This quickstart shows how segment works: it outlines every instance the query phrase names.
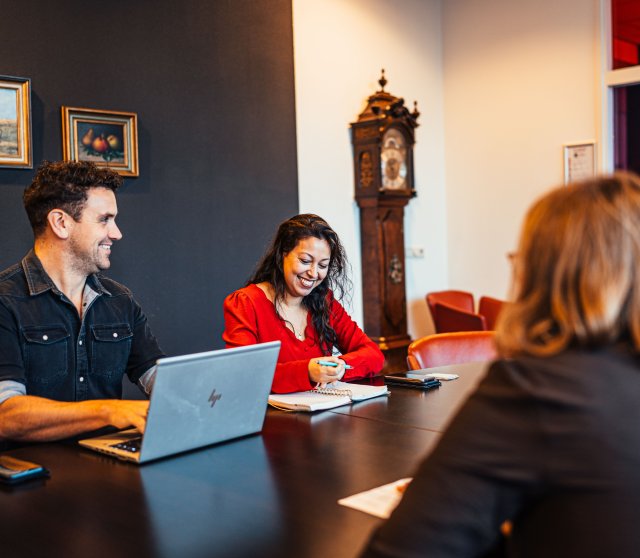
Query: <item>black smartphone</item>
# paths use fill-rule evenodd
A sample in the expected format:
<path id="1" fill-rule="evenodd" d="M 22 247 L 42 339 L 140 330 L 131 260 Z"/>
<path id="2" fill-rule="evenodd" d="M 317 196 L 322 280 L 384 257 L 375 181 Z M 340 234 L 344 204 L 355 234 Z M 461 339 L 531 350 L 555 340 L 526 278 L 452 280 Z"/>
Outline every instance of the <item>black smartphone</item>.
<path id="1" fill-rule="evenodd" d="M 0 455 L 0 482 L 7 484 L 15 484 L 29 480 L 49 476 L 49 471 L 39 464 L 22 460 L 6 455 Z"/>
<path id="2" fill-rule="evenodd" d="M 427 390 L 441 386 L 440 380 L 427 377 L 410 377 L 405 373 L 388 374 L 384 378 L 385 383 L 391 385 L 395 385 L 413 388 L 416 389 Z"/>

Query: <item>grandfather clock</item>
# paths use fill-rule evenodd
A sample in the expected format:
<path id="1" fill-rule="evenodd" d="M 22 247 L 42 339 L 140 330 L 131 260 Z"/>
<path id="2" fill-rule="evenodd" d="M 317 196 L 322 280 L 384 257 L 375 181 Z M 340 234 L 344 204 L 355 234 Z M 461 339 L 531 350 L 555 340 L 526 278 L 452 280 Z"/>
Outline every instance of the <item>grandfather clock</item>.
<path id="1" fill-rule="evenodd" d="M 383 90 L 387 82 L 383 70 L 379 82 L 381 89 L 369 97 L 366 108 L 351 126 L 355 175 L 355 198 L 360 209 L 364 314 L 364 330 L 379 346 L 386 358 L 384 373 L 406 370 L 407 348 L 411 341 L 407 331 L 404 238 L 403 222 L 404 208 L 416 193 L 414 187 L 413 158 L 414 132 L 419 114 L 417 107 L 411 113 L 404 105 L 404 100 Z"/>

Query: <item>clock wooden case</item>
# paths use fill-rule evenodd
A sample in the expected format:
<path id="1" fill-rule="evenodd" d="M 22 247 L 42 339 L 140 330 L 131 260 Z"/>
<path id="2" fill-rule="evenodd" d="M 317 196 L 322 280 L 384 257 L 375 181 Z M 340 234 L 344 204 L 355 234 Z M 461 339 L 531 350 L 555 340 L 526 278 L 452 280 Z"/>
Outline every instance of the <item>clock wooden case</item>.
<path id="1" fill-rule="evenodd" d="M 414 132 L 419 114 L 416 107 L 411 113 L 404 105 L 404 100 L 384 91 L 386 83 L 383 70 L 379 82 L 381 89 L 369 97 L 366 108 L 351 125 L 355 176 L 355 197 L 360 210 L 364 321 L 365 332 L 379 345 L 386 358 L 384 373 L 407 370 L 406 355 L 411 339 L 407 332 L 404 238 L 404 208 L 415 195 L 413 161 Z"/>

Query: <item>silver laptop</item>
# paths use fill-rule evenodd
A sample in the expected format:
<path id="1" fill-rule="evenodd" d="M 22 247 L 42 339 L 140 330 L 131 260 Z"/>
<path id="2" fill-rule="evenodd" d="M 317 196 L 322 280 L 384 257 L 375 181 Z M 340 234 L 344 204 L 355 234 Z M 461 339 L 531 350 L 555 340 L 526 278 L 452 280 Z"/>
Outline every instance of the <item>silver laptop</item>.
<path id="1" fill-rule="evenodd" d="M 280 346 L 280 341 L 255 345 L 159 359 L 149 407 L 144 435 L 132 429 L 94 438 L 78 441 L 81 446 L 125 460 L 142 463 L 261 431 Z"/>

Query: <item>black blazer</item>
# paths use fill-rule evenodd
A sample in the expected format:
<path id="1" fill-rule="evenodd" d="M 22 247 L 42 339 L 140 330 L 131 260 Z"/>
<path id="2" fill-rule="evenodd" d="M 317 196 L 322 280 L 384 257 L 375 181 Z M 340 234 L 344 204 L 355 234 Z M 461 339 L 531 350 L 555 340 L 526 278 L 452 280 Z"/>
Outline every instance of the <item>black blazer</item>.
<path id="1" fill-rule="evenodd" d="M 375 534 L 363 557 L 453 557 L 482 556 L 498 543 L 500 526 L 506 519 L 513 522 L 513 532 L 506 542 L 507 555 L 519 557 L 640 557 L 640 360 L 627 345 L 601 350 L 570 350 L 549 358 L 530 357 L 493 362 L 486 377 L 450 425 L 436 449 L 420 467 L 398 508 Z"/>

